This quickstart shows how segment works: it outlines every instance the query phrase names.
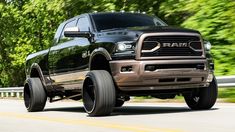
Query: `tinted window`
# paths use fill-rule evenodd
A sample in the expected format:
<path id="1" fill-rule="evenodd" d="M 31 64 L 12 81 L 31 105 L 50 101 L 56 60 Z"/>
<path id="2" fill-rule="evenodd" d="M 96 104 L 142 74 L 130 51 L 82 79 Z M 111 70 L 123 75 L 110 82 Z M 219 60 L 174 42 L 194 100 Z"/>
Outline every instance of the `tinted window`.
<path id="1" fill-rule="evenodd" d="M 105 13 L 103 14 L 93 14 L 92 16 L 96 26 L 96 29 L 99 31 L 108 29 L 119 28 L 133 27 L 146 26 L 161 26 L 165 25 L 162 21 L 156 18 L 152 17 L 142 14 L 121 13 Z"/>
<path id="2" fill-rule="evenodd" d="M 70 40 L 72 38 L 64 37 L 64 30 L 67 28 L 71 27 L 75 27 L 76 25 L 76 19 L 73 20 L 68 22 L 67 22 L 64 27 L 62 32 L 61 33 L 60 37 L 59 42 L 60 43 Z"/>
<path id="3" fill-rule="evenodd" d="M 83 17 L 79 19 L 77 25 L 79 27 L 80 31 L 89 31 L 89 22 L 87 18 Z"/>

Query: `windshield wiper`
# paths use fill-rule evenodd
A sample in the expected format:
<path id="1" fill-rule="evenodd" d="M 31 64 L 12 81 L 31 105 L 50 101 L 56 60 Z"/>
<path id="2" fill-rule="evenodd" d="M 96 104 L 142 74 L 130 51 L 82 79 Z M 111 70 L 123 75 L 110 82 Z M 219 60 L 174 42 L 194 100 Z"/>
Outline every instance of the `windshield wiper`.
<path id="1" fill-rule="evenodd" d="M 125 29 L 127 28 L 112 28 L 110 29 L 99 30 L 102 32 L 108 31 L 112 31 Z"/>

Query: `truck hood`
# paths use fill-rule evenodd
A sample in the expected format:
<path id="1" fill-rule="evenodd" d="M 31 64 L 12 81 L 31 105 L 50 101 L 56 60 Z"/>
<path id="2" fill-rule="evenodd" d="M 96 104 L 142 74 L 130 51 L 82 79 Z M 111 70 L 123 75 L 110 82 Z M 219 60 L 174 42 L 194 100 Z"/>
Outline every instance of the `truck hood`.
<path id="1" fill-rule="evenodd" d="M 198 31 L 190 29 L 182 28 L 167 26 L 150 26 L 148 27 L 136 27 L 128 28 L 128 30 L 138 31 L 143 33 L 147 33 L 160 32 L 180 32 L 195 33 L 199 33 Z"/>
<path id="2" fill-rule="evenodd" d="M 183 28 L 172 27 L 168 26 L 151 26 L 149 27 L 135 27 L 119 29 L 115 29 L 105 30 L 98 33 L 97 36 L 99 38 L 98 40 L 102 41 L 104 38 L 106 42 L 107 40 L 107 39 L 113 42 L 124 41 L 136 41 L 139 37 L 141 34 L 148 33 L 152 33 L 169 32 L 174 32 L 191 33 L 195 33 L 199 34 L 201 33 L 195 30 Z"/>

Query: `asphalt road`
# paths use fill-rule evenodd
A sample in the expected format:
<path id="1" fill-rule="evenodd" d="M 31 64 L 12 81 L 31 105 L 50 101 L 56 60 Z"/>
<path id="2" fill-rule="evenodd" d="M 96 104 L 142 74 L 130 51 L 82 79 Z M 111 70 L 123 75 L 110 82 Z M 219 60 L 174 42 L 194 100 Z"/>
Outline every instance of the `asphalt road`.
<path id="1" fill-rule="evenodd" d="M 25 108 L 22 100 L 12 100 L 0 99 L 0 132 L 114 132 L 127 131 L 136 132 L 235 132 L 235 104 L 221 103 L 217 103 L 211 110 L 201 111 L 192 111 L 183 103 L 126 103 L 122 108 L 116 108 L 111 116 L 105 117 L 90 117 L 85 113 L 81 102 L 67 101 L 51 103 L 47 103 L 45 110 L 42 112 L 28 113 Z"/>

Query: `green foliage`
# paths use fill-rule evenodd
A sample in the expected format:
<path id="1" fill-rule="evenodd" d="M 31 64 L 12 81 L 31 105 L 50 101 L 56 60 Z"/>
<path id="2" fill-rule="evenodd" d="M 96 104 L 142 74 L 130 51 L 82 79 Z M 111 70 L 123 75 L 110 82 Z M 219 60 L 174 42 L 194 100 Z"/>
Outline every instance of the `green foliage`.
<path id="1" fill-rule="evenodd" d="M 44 49 L 47 49 L 52 44 L 54 33 L 61 22 L 72 17 L 83 13 L 96 11 L 100 12 L 105 11 L 121 11 L 119 10 L 145 12 L 148 14 L 155 15 L 166 21 L 169 25 L 180 26 L 195 29 L 200 31 L 205 39 L 209 40 L 214 46 L 212 50 L 213 56 L 215 57 L 216 75 L 228 75 L 235 74 L 235 70 L 233 67 L 235 63 L 235 19 L 234 15 L 235 11 L 235 0 L 192 0 L 188 1 L 182 0 L 107 0 L 9 0 L 0 0 L 0 85 L 5 86 L 18 86 L 23 84 L 25 77 L 24 69 L 25 65 L 25 59 L 28 54 Z"/>
<path id="2" fill-rule="evenodd" d="M 218 91 L 218 97 L 224 101 L 227 102 L 235 103 L 235 88 L 220 88 Z"/>
<path id="3" fill-rule="evenodd" d="M 48 48 L 53 40 L 54 33 L 58 26 L 60 22 L 66 19 L 66 14 L 64 10 L 60 10 L 64 7 L 64 1 L 60 0 L 54 0 L 50 1 L 44 0 L 34 0 L 19 4 L 19 1 L 11 1 L 13 2 L 6 5 L 0 4 L 0 25 L 1 23 L 0 30 L 0 54 L 1 58 L 0 77 L 1 81 L 0 81 L 3 86 L 10 86 L 23 85 L 25 77 L 24 68 L 25 59 L 28 54 L 34 52 L 44 49 Z"/>
<path id="4" fill-rule="evenodd" d="M 234 69 L 235 63 L 235 44 L 233 45 L 217 45 L 212 48 L 212 53 L 214 58 L 216 73 L 218 75 L 235 75 L 235 67 Z"/>
<path id="5" fill-rule="evenodd" d="M 223 44 L 223 45 L 230 44 L 235 44 L 235 19 L 234 15 L 235 11 L 235 1 L 231 0 L 211 0 L 207 1 L 203 0 L 191 0 L 186 6 L 187 11 L 194 15 L 192 15 L 185 21 L 184 21 L 182 25 L 186 27 L 196 29 L 200 31 L 201 31 L 205 38 L 214 42 L 214 44 L 220 45 Z"/>

